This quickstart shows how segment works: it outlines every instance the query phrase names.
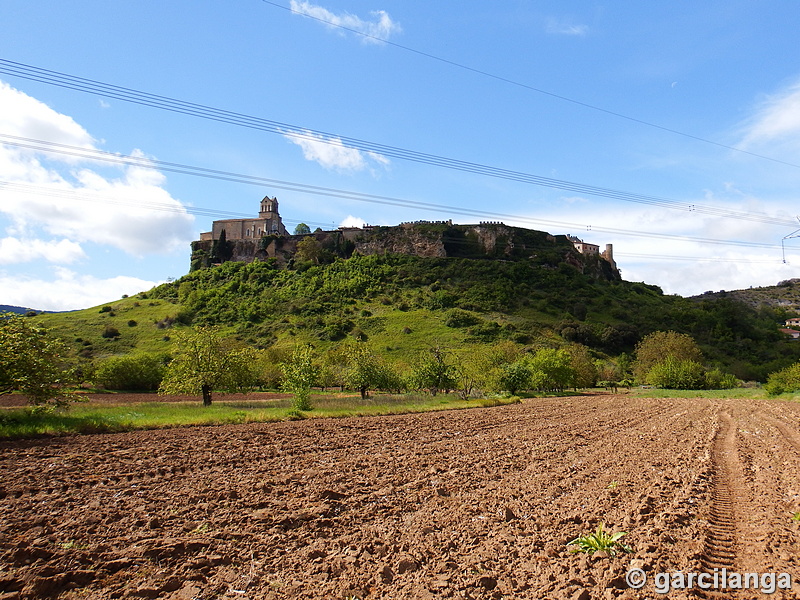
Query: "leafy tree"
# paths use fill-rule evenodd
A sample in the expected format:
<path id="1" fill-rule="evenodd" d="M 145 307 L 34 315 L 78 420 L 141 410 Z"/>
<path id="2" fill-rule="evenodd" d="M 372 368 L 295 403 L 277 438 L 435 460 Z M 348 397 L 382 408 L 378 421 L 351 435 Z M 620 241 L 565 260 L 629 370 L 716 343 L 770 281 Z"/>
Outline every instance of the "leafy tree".
<path id="1" fill-rule="evenodd" d="M 294 395 L 293 404 L 294 409 L 299 411 L 306 410 L 311 410 L 310 395 L 311 389 L 316 382 L 318 367 L 314 364 L 313 355 L 313 348 L 309 345 L 302 345 L 295 348 L 289 361 L 281 364 L 284 380 L 282 386 L 283 390 Z"/>
<path id="2" fill-rule="evenodd" d="M 569 353 L 563 349 L 558 350 L 545 348 L 538 350 L 534 356 L 529 359 L 529 363 L 531 374 L 531 388 L 541 391 L 552 391 L 561 392 L 575 380 L 575 372 L 571 365 L 571 359 Z"/>
<path id="3" fill-rule="evenodd" d="M 310 262 L 319 265 L 323 250 L 320 242 L 312 236 L 310 236 L 303 239 L 297 244 L 296 259 L 301 262 Z"/>
<path id="4" fill-rule="evenodd" d="M 670 357 L 679 361 L 690 361 L 702 364 L 703 359 L 701 350 L 691 336 L 673 331 L 657 331 L 646 336 L 636 347 L 636 358 L 633 364 L 633 373 L 637 380 L 646 381 L 648 374 L 655 365 Z"/>
<path id="5" fill-rule="evenodd" d="M 593 387 L 596 383 L 598 379 L 598 371 L 587 347 L 580 344 L 571 344 L 565 348 L 570 357 L 570 365 L 574 372 L 574 379 L 572 383 L 575 388 L 586 388 Z"/>
<path id="6" fill-rule="evenodd" d="M 446 351 L 437 345 L 420 354 L 416 366 L 413 370 L 411 377 L 413 387 L 420 389 L 427 389 L 434 397 L 439 391 L 455 389 L 457 384 L 455 376 L 455 369 L 448 359 Z"/>
<path id="7" fill-rule="evenodd" d="M 489 377 L 490 365 L 487 359 L 486 352 L 482 350 L 473 349 L 464 351 L 455 356 L 455 362 L 453 366 L 454 372 L 454 376 L 459 396 L 464 400 L 468 399 L 474 392 L 478 388 L 485 387 L 489 382 Z"/>
<path id="8" fill-rule="evenodd" d="M 94 372 L 93 380 L 108 389 L 118 390 L 156 391 L 159 387 L 166 371 L 166 365 L 169 361 L 169 356 L 161 354 L 141 354 L 135 355 L 113 356 L 103 361 Z"/>
<path id="9" fill-rule="evenodd" d="M 345 373 L 345 382 L 347 386 L 359 390 L 362 399 L 366 398 L 370 389 L 379 389 L 384 390 L 398 387 L 397 376 L 381 357 L 374 353 L 363 343 L 348 344 L 347 351 L 347 367 Z"/>
<path id="10" fill-rule="evenodd" d="M 303 235 L 311 233 L 311 231 L 310 227 L 306 224 L 301 222 L 295 227 L 294 231 L 294 235 Z"/>
<path id="11" fill-rule="evenodd" d="M 531 370 L 527 359 L 523 357 L 512 363 L 507 363 L 501 366 L 498 383 L 500 388 L 506 390 L 513 395 L 518 391 L 529 387 L 531 382 Z"/>
<path id="12" fill-rule="evenodd" d="M 69 349 L 59 340 L 55 338 L 44 328 L 35 325 L 29 320 L 17 315 L 5 314 L 0 316 L 0 395 L 18 391 L 25 396 L 32 405 L 47 407 L 65 407 L 71 401 L 76 401 L 79 397 L 67 391 L 67 387 L 75 383 L 75 372 L 65 359 Z"/>
<path id="13" fill-rule="evenodd" d="M 202 394 L 204 407 L 212 404 L 212 393 L 215 388 L 230 392 L 244 391 L 252 386 L 256 381 L 256 374 L 252 366 L 254 362 L 254 350 L 247 348 L 237 347 L 232 341 L 222 336 L 216 327 L 197 327 L 176 332 L 173 360 L 169 364 L 159 389 L 159 394 Z"/>

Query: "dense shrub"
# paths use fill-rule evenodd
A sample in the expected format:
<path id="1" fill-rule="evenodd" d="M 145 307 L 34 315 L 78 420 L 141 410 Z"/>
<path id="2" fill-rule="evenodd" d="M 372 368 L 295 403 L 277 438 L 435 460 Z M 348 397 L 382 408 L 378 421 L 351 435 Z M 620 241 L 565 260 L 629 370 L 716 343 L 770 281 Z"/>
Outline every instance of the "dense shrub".
<path id="1" fill-rule="evenodd" d="M 645 381 L 649 384 L 664 389 L 704 389 L 706 383 L 704 367 L 700 363 L 690 360 L 681 360 L 670 355 L 666 359 L 654 365 L 647 374 Z"/>
<path id="2" fill-rule="evenodd" d="M 769 395 L 773 396 L 788 392 L 793 392 L 800 391 L 800 363 L 795 364 L 778 372 L 770 374 L 764 388 Z"/>
<path id="3" fill-rule="evenodd" d="M 101 335 L 103 338 L 110 339 L 114 339 L 119 338 L 121 334 L 117 328 L 110 325 L 106 325 Z"/>
<path id="4" fill-rule="evenodd" d="M 473 313 L 462 309 L 451 309 L 446 313 L 445 320 L 445 326 L 456 328 L 467 327 L 481 323 L 482 319 Z"/>
<path id="5" fill-rule="evenodd" d="M 115 356 L 106 359 L 99 365 L 94 374 L 94 382 L 106 388 L 112 390 L 139 391 L 153 391 L 157 390 L 164 376 L 168 356 L 163 354 L 142 354 L 138 355 Z"/>

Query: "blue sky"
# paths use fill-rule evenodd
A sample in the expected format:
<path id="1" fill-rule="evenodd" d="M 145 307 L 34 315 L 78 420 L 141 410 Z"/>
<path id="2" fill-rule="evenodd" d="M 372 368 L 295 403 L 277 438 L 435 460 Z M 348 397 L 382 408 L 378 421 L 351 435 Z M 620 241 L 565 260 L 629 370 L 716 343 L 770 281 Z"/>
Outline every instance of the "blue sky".
<path id="1" fill-rule="evenodd" d="M 492 220 L 578 237 L 603 246 L 611 242 L 624 279 L 660 285 L 665 292 L 684 295 L 765 285 L 800 276 L 800 238 L 780 241 L 800 228 L 797 192 L 800 187 L 800 6 L 795 2 L 545 2 L 539 1 L 411 3 L 392 0 L 138 2 L 6 0 L 0 6 L 0 303 L 54 310 L 85 309 L 187 273 L 190 241 L 211 227 L 210 210 L 226 216 L 255 214 L 263 195 L 277 196 L 289 230 L 300 221 L 325 228 L 347 223 L 394 224 L 410 220 L 451 218 L 462 223 Z M 271 122 L 268 131 L 147 106 L 155 95 L 169 98 L 161 104 L 191 103 Z M 100 83 L 145 93 L 148 102 L 138 104 L 97 94 Z M 228 181 L 176 172 L 163 163 L 228 172 Z M 98 158 L 98 152 L 135 157 L 137 164 L 115 164 Z M 87 78 L 81 91 L 64 87 L 65 78 Z M 341 198 L 313 193 L 311 186 L 342 190 Z M 45 69 L 62 74 L 58 85 L 41 81 Z M 466 171 L 441 166 L 442 158 L 472 165 Z M 358 194 L 396 199 L 391 203 L 355 200 Z M 503 170 L 501 178 L 485 175 L 486 167 Z M 426 211 L 415 202 L 444 207 Z"/>

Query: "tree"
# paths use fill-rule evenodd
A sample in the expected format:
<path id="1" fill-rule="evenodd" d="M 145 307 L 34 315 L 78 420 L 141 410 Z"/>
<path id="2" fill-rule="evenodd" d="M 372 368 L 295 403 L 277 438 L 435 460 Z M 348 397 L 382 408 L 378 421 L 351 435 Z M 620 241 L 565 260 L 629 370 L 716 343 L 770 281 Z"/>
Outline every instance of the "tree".
<path id="1" fill-rule="evenodd" d="M 66 359 L 68 348 L 59 340 L 53 337 L 47 329 L 34 325 L 29 319 L 15 315 L 5 314 L 0 316 L 0 395 L 18 391 L 26 397 L 30 403 L 36 406 L 65 407 L 71 401 L 76 401 L 79 397 L 67 391 L 67 387 L 75 383 L 75 372 Z"/>
<path id="2" fill-rule="evenodd" d="M 579 344 L 571 344 L 565 348 L 570 357 L 570 365 L 574 372 L 574 379 L 572 383 L 575 388 L 589 388 L 594 386 L 598 379 L 598 372 L 589 350 L 586 346 Z"/>
<path id="3" fill-rule="evenodd" d="M 467 400 L 477 388 L 485 387 L 489 380 L 489 372 L 492 366 L 489 362 L 485 351 L 471 349 L 466 351 L 462 350 L 459 354 L 455 356 L 454 373 L 459 395 L 463 400 Z"/>
<path id="4" fill-rule="evenodd" d="M 222 263 L 231 259 L 231 247 L 227 240 L 227 235 L 225 230 L 223 229 L 220 234 L 219 239 L 212 242 L 212 246 L 210 252 L 210 259 L 212 263 Z"/>
<path id="5" fill-rule="evenodd" d="M 633 364 L 633 374 L 638 381 L 646 381 L 647 375 L 654 366 L 669 357 L 681 361 L 692 361 L 698 363 L 703 363 L 702 353 L 694 340 L 691 336 L 670 331 L 657 331 L 646 336 L 636 347 L 636 358 Z"/>
<path id="6" fill-rule="evenodd" d="M 531 380 L 531 370 L 529 366 L 528 361 L 524 356 L 515 362 L 502 365 L 499 375 L 499 386 L 513 395 L 518 391 L 529 387 Z"/>
<path id="7" fill-rule="evenodd" d="M 420 389 L 427 389 L 434 397 L 439 391 L 455 389 L 457 383 L 455 377 L 455 370 L 447 359 L 445 350 L 437 345 L 420 354 L 417 364 L 413 371 L 411 379 L 413 387 Z"/>
<path id="8" fill-rule="evenodd" d="M 356 343 L 349 345 L 347 352 L 347 367 L 345 373 L 345 381 L 347 386 L 359 390 L 362 399 L 367 398 L 369 389 L 388 389 L 396 386 L 396 376 L 388 365 L 376 354 L 370 351 L 364 343 Z"/>
<path id="9" fill-rule="evenodd" d="M 319 264 L 322 253 L 322 247 L 319 241 L 312 236 L 310 236 L 303 239 L 297 244 L 296 259 L 301 262 L 311 262 L 315 264 Z"/>
<path id="10" fill-rule="evenodd" d="M 282 386 L 283 390 L 294 395 L 293 404 L 294 409 L 298 411 L 305 410 L 311 410 L 310 392 L 317 379 L 317 368 L 313 361 L 313 348 L 309 345 L 302 345 L 296 347 L 289 361 L 282 363 L 281 368 L 284 378 Z"/>
<path id="11" fill-rule="evenodd" d="M 311 231 L 310 227 L 306 224 L 301 222 L 295 227 L 294 231 L 294 235 L 303 235 L 311 233 Z"/>
<path id="12" fill-rule="evenodd" d="M 212 393 L 215 388 L 229 392 L 245 391 L 254 385 L 257 376 L 252 367 L 255 358 L 253 350 L 237 346 L 230 340 L 223 337 L 216 327 L 198 327 L 176 332 L 174 354 L 159 388 L 159 394 L 202 394 L 204 406 L 210 406 L 212 402 Z"/>
<path id="13" fill-rule="evenodd" d="M 534 356 L 529 359 L 531 375 L 531 388 L 541 391 L 554 391 L 561 392 L 573 382 L 575 377 L 575 372 L 571 365 L 570 354 L 565 350 L 561 349 L 557 350 L 545 348 L 538 350 Z"/>

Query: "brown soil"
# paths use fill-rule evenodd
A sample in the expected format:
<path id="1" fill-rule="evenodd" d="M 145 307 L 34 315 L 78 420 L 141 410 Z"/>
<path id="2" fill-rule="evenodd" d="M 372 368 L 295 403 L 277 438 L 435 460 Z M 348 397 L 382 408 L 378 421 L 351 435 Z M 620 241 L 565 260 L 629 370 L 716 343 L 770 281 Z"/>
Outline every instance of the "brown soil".
<path id="1" fill-rule="evenodd" d="M 800 579 L 800 524 L 791 518 L 800 508 L 800 404 L 749 400 L 645 399 L 613 395 L 529 400 L 522 405 L 413 415 L 168 430 L 0 443 L 0 598 L 164 598 L 205 600 L 212 598 L 516 598 L 576 600 L 667 597 L 655 593 L 653 575 L 659 572 L 786 572 Z M 634 552 L 613 557 L 571 554 L 566 542 L 594 530 L 601 521 L 609 531 L 623 531 Z M 757 598 L 760 590 L 707 594 L 695 589 L 670 591 L 669 598 Z M 624 578 L 630 566 L 643 568 L 651 578 L 642 590 L 630 590 Z M 768 597 L 797 598 L 800 585 Z"/>

